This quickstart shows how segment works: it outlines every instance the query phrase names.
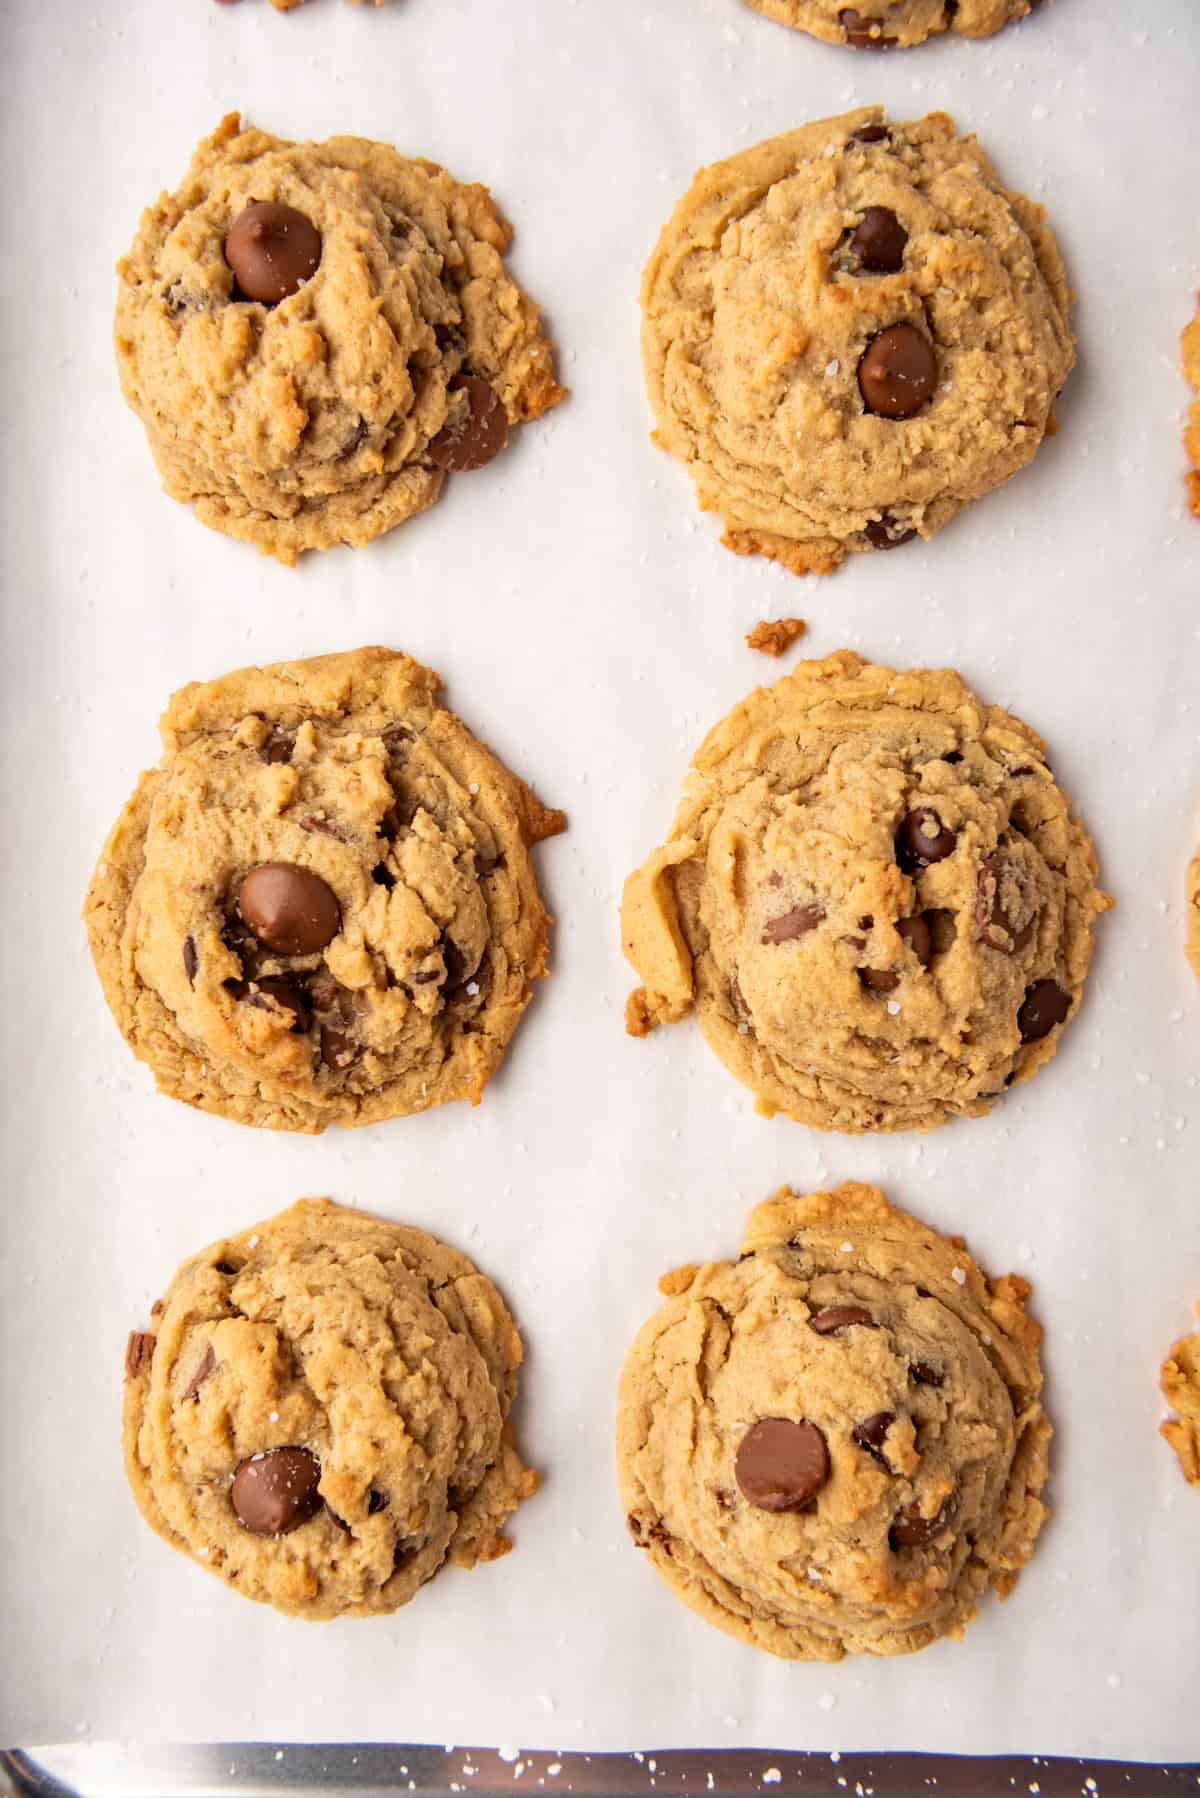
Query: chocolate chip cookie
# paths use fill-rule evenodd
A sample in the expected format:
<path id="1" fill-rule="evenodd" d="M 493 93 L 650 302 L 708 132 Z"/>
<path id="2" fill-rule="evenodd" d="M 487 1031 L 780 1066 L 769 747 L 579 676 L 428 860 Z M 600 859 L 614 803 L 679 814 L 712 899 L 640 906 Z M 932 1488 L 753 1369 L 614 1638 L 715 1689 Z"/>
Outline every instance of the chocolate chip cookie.
<path id="1" fill-rule="evenodd" d="M 223 1239 L 182 1264 L 153 1312 L 148 1330 L 131 1333 L 127 1346 L 123 1433 L 126 1472 L 142 1515 L 161 1537 L 248 1597 L 308 1619 L 388 1613 L 408 1602 L 448 1559 L 465 1567 L 506 1553 L 505 1520 L 538 1485 L 513 1448 L 509 1421 L 522 1355 L 520 1335 L 498 1291 L 467 1258 L 419 1231 L 318 1201 L 305 1201 L 235 1237 Z"/>
<path id="2" fill-rule="evenodd" d="M 668 1300 L 637 1337 L 621 1378 L 617 1449 L 621 1493 L 631 1535 L 672 1589 L 707 1622 L 783 1658 L 836 1661 L 848 1653 L 899 1654 L 961 1632 L 990 1586 L 1007 1596 L 1047 1514 L 1041 1501 L 1051 1429 L 1041 1407 L 1040 1329 L 1024 1310 L 1029 1285 L 1015 1275 L 990 1281 L 956 1238 L 942 1237 L 888 1204 L 874 1187 L 848 1184 L 797 1198 L 787 1188 L 751 1213 L 740 1260 L 684 1268 L 659 1283 Z"/>
<path id="3" fill-rule="evenodd" d="M 401 653 L 370 649 L 241 671 L 176 692 L 161 723 L 164 759 L 141 779 L 102 851 L 84 907 L 90 945 L 108 1002 L 126 1039 L 169 1095 L 246 1124 L 310 1132 L 408 1114 L 454 1099 L 478 1100 L 531 998 L 531 978 L 545 971 L 548 920 L 535 883 L 529 847 L 565 826 L 438 701 L 439 677 Z"/>
<path id="4" fill-rule="evenodd" d="M 1200 517 L 1200 311 L 1183 333 L 1181 348 L 1184 375 L 1196 392 L 1196 397 L 1190 405 L 1184 437 L 1185 450 L 1193 466 L 1187 477 L 1187 488 L 1190 507 L 1195 516 Z"/>
<path id="5" fill-rule="evenodd" d="M 502 260 L 512 233 L 484 186 L 460 183 L 437 164 L 358 137 L 297 144 L 243 126 L 233 113 L 198 147 L 184 185 L 146 210 L 130 253 L 120 262 L 115 341 L 123 392 L 143 421 L 167 493 L 191 504 L 202 521 L 292 565 L 300 552 L 344 543 L 359 546 L 434 503 L 448 472 L 478 470 L 504 447 L 510 427 L 536 417 L 563 398 L 537 307 L 510 276 Z"/>
<path id="6" fill-rule="evenodd" d="M 1034 0 L 869 0 L 860 8 L 845 6 L 841 0 L 745 0 L 748 5 L 772 19 L 830 43 L 871 50 L 913 46 L 948 30 L 970 38 L 986 38 L 996 33 L 1007 23 L 1029 15 Z"/>
<path id="7" fill-rule="evenodd" d="M 976 1115 L 1052 1057 L 1080 999 L 1092 948 L 1092 921 L 1112 903 L 1098 888 L 1094 846 L 1050 771 L 1041 739 L 1016 717 L 982 703 L 952 670 L 892 671 L 847 652 L 800 664 L 778 683 L 755 691 L 710 732 L 693 761 L 670 835 L 626 883 L 622 920 L 625 953 L 646 984 L 631 996 L 626 1023 L 635 1036 L 695 1009 L 712 1048 L 759 1099 L 759 1111 L 841 1131 L 928 1129 L 961 1115 Z"/>
<path id="8" fill-rule="evenodd" d="M 887 550 L 935 533 L 965 506 L 1025 467 L 1053 426 L 1053 403 L 1075 360 L 1065 274 L 1042 208 L 1004 186 L 975 138 L 960 136 L 945 113 L 893 124 L 874 106 L 804 126 L 700 171 L 661 235 L 642 279 L 643 357 L 658 442 L 688 467 L 702 508 L 722 514 L 727 548 L 771 557 L 798 573 L 833 571 L 848 553 Z"/>
<path id="9" fill-rule="evenodd" d="M 1190 1483 L 1200 1486 L 1200 1331 L 1176 1341 L 1161 1368 L 1161 1390 L 1164 1398 L 1175 1415 L 1160 1425 L 1161 1433 L 1177 1454 L 1183 1474 Z"/>

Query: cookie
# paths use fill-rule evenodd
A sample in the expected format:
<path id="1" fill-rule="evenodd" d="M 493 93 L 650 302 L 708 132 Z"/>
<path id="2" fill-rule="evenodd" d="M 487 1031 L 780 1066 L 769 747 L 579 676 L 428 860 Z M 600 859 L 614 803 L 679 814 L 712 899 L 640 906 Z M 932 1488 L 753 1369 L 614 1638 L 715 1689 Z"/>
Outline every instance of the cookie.
<path id="1" fill-rule="evenodd" d="M 152 1314 L 148 1331 L 131 1333 L 127 1347 L 122 1434 L 127 1475 L 142 1516 L 160 1536 L 246 1596 L 308 1619 L 387 1613 L 408 1602 L 447 1560 L 468 1567 L 508 1551 L 503 1523 L 538 1483 L 513 1446 L 509 1418 L 522 1357 L 521 1338 L 500 1294 L 467 1258 L 418 1230 L 361 1215 L 324 1200 L 305 1201 L 239 1235 L 221 1240 L 182 1264 Z"/>
<path id="2" fill-rule="evenodd" d="M 1183 366 L 1185 377 L 1196 391 L 1197 396 L 1190 406 L 1184 436 L 1184 448 L 1194 468 L 1187 476 L 1187 488 L 1190 507 L 1195 516 L 1200 517 L 1200 311 L 1183 333 L 1181 342 Z"/>
<path id="3" fill-rule="evenodd" d="M 1196 975 L 1200 980 L 1200 853 L 1189 865 L 1186 881 L 1186 953 Z"/>
<path id="4" fill-rule="evenodd" d="M 942 112 L 908 123 L 885 123 L 882 108 L 870 107 L 803 126 L 701 170 L 664 229 L 642 279 L 643 359 L 658 443 L 683 463 L 694 479 L 701 508 L 723 515 L 727 548 L 766 555 L 798 573 L 832 571 L 850 553 L 886 550 L 935 533 L 964 507 L 1026 466 L 1053 425 L 1053 403 L 1075 360 L 1065 273 L 1042 207 L 1003 187 L 983 150 Z"/>
<path id="5" fill-rule="evenodd" d="M 237 672 L 176 692 L 161 723 L 163 761 L 142 777 L 104 846 L 84 907 L 90 945 L 109 1005 L 128 1043 L 170 1096 L 242 1123 L 308 1132 L 403 1115 L 459 1098 L 477 1102 L 530 1000 L 532 977 L 545 972 L 548 918 L 539 898 L 528 847 L 565 826 L 438 701 L 439 677 L 401 653 L 369 649 Z"/>
<path id="6" fill-rule="evenodd" d="M 848 7 L 839 0 L 745 0 L 750 7 L 772 19 L 830 43 L 862 49 L 881 49 L 914 46 L 948 30 L 973 39 L 994 36 L 1008 22 L 1028 16 L 1035 0 L 870 0 L 861 8 Z"/>
<path id="7" fill-rule="evenodd" d="M 1047 1514 L 1041 1501 L 1051 1429 L 1040 1404 L 1039 1327 L 1023 1309 L 1029 1285 L 1015 1275 L 990 1281 L 956 1238 L 944 1238 L 888 1204 L 875 1187 L 849 1184 L 798 1198 L 786 1188 L 751 1213 L 740 1259 L 681 1269 L 660 1282 L 667 1301 L 639 1333 L 622 1374 L 617 1439 L 620 1488 L 631 1536 L 674 1591 L 698 1614 L 741 1640 L 785 1658 L 836 1661 L 848 1653 L 900 1654 L 961 1632 L 989 1587 L 1008 1595 Z"/>
<path id="8" fill-rule="evenodd" d="M 805 663 L 770 687 L 757 689 L 709 733 L 693 761 L 669 838 L 626 883 L 622 917 L 624 950 L 645 984 L 630 999 L 626 1025 L 635 1036 L 695 1009 L 710 1045 L 771 1115 L 778 1111 L 817 1128 L 847 1131 L 925 1129 L 987 1111 L 995 1098 L 1049 1060 L 1079 1003 L 1092 948 L 1092 921 L 1112 903 L 1098 888 L 1094 846 L 1050 772 L 1042 740 L 1015 716 L 982 703 L 952 670 L 892 671 L 846 651 Z"/>
<path id="9" fill-rule="evenodd" d="M 1200 1331 L 1176 1342 L 1161 1369 L 1161 1391 L 1168 1405 L 1176 1415 L 1161 1424 L 1161 1433 L 1175 1451 L 1186 1480 L 1200 1487 Z"/>
<path id="10" fill-rule="evenodd" d="M 201 521 L 292 565 L 302 551 L 343 543 L 359 546 L 433 504 L 448 472 L 477 470 L 503 449 L 510 427 L 536 417 L 563 398 L 537 307 L 510 276 L 502 260 L 512 233 L 484 186 L 460 183 L 437 164 L 358 137 L 296 144 L 241 125 L 233 113 L 198 147 L 183 186 L 145 211 L 131 251 L 120 263 L 114 340 L 123 392 L 142 420 L 167 493 L 192 505 Z"/>

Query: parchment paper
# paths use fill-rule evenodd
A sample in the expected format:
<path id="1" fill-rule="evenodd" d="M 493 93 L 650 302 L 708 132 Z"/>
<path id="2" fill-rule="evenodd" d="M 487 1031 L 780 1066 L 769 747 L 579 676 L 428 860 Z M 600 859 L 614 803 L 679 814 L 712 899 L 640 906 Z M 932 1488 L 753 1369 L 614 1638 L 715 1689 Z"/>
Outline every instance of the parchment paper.
<path id="1" fill-rule="evenodd" d="M 1199 838 L 1200 525 L 1183 511 L 1179 338 L 1200 281 L 1200 11 L 1193 0 L 1056 0 L 988 43 L 945 42 L 888 58 L 826 48 L 724 0 L 403 0 L 378 11 L 316 0 L 296 14 L 202 0 L 6 0 L 0 18 L 3 388 L 4 1059 L 0 1739 L 394 1739 L 602 1749 L 738 1744 L 1195 1757 L 1200 1505 L 1158 1435 L 1157 1364 L 1200 1296 L 1200 1223 L 1195 1168 L 1200 992 L 1182 957 L 1182 875 Z M 855 1140 L 761 1119 L 691 1026 L 627 1041 L 616 909 L 622 877 L 662 835 L 699 735 L 752 685 L 781 671 L 740 641 L 756 619 L 799 611 L 812 621 L 803 654 L 847 645 L 902 664 L 949 664 L 1039 728 L 1096 839 L 1118 910 L 1104 921 L 1084 1007 L 1053 1064 L 984 1119 L 914 1136 Z M 242 1129 L 161 1098 L 117 1037 L 86 955 L 77 915 L 92 859 L 140 769 L 158 758 L 155 718 L 176 685 L 241 665 L 378 641 L 405 648 L 446 675 L 451 704 L 572 823 L 538 858 L 556 925 L 554 967 L 484 1103 L 313 1140 Z M 665 1267 L 735 1250 L 746 1209 L 785 1179 L 800 1189 L 850 1176 L 873 1180 L 937 1227 L 964 1232 L 988 1270 L 1027 1273 L 1047 1335 L 1055 1517 L 1009 1603 L 990 1602 L 964 1638 L 903 1659 L 788 1666 L 726 1639 L 681 1608 L 625 1539 L 610 1445 L 616 1373 Z M 1038 463 L 937 538 L 809 582 L 723 552 L 682 471 L 650 445 L 637 348 L 636 281 L 659 227 L 697 165 L 802 121 L 880 98 L 901 118 L 943 106 L 980 133 L 1009 182 L 1047 201 L 1079 298 L 1080 363 Z M 485 472 L 453 480 L 437 508 L 364 552 L 331 551 L 292 573 L 205 529 L 160 493 L 139 424 L 121 403 L 110 348 L 113 270 L 145 203 L 182 178 L 194 142 L 231 106 L 286 136 L 375 135 L 489 183 L 516 223 L 515 269 L 549 311 L 573 397 Z M 123 1344 L 183 1255 L 304 1195 L 322 1193 L 430 1228 L 475 1256 L 510 1296 L 529 1343 L 520 1436 L 545 1485 L 515 1520 L 516 1552 L 470 1574 L 449 1569 L 394 1619 L 307 1626 L 246 1602 L 154 1539 L 137 1516 L 119 1462 Z"/>

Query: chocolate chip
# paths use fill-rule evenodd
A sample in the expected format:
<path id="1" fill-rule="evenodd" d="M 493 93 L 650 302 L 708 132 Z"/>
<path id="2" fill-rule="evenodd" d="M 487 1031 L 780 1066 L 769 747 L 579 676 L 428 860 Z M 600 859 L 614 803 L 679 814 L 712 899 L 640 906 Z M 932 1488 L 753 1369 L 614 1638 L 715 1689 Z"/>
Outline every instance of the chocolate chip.
<path id="1" fill-rule="evenodd" d="M 386 1494 L 379 1490 L 372 1487 L 369 1492 L 368 1499 L 368 1514 L 374 1515 L 387 1507 L 388 1501 Z"/>
<path id="2" fill-rule="evenodd" d="M 290 1446 L 276 1448 L 244 1459 L 236 1470 L 231 1489 L 231 1502 L 240 1522 L 254 1534 L 276 1536 L 286 1533 L 308 1519 L 320 1508 L 322 1502 L 318 1489 L 320 1465 L 316 1457 L 306 1448 Z"/>
<path id="3" fill-rule="evenodd" d="M 961 753 L 957 751 L 949 751 L 943 757 L 939 758 L 948 764 L 955 765 L 961 762 L 963 758 Z"/>
<path id="4" fill-rule="evenodd" d="M 212 1342 L 206 1344 L 204 1354 L 182 1396 L 181 1402 L 198 1399 L 199 1389 L 211 1373 L 216 1365 Z"/>
<path id="5" fill-rule="evenodd" d="M 1064 1022 L 1070 1010 L 1071 998 L 1052 979 L 1046 978 L 1029 985 L 1018 1014 L 1018 1024 L 1022 1042 L 1031 1043 L 1043 1039 L 1057 1026 Z"/>
<path id="6" fill-rule="evenodd" d="M 224 241 L 224 257 L 235 275 L 238 297 L 273 305 L 294 294 L 319 266 L 322 250 L 322 236 L 306 216 L 287 204 L 271 201 L 250 201 L 232 226 Z"/>
<path id="7" fill-rule="evenodd" d="M 861 984 L 870 990 L 885 993 L 893 991 L 900 983 L 901 976 L 897 971 L 860 968 L 858 973 Z"/>
<path id="8" fill-rule="evenodd" d="M 294 737 L 277 733 L 265 744 L 262 753 L 265 761 L 271 764 L 278 764 L 290 761 L 294 746 Z"/>
<path id="9" fill-rule="evenodd" d="M 375 884 L 379 884 L 390 890 L 396 885 L 395 877 L 383 862 L 379 862 L 372 870 L 372 879 Z"/>
<path id="10" fill-rule="evenodd" d="M 932 942 L 932 951 L 935 956 L 947 953 L 955 941 L 958 932 L 954 912 L 940 908 L 934 908 L 922 914 L 929 928 Z"/>
<path id="11" fill-rule="evenodd" d="M 859 387 L 866 407 L 870 413 L 893 420 L 906 420 L 916 415 L 934 393 L 937 377 L 937 362 L 933 347 L 927 336 L 910 323 L 898 323 L 879 332 L 867 346 L 858 366 Z"/>
<path id="12" fill-rule="evenodd" d="M 300 828 L 308 833 L 322 834 L 344 843 L 353 842 L 353 834 L 348 828 L 320 815 L 307 815 L 297 820 Z"/>
<path id="13" fill-rule="evenodd" d="M 904 1547 L 917 1547 L 925 1545 L 938 1535 L 944 1526 L 951 1501 L 947 1501 L 933 1518 L 924 1517 L 916 1503 L 910 1504 L 897 1513 L 889 1533 L 889 1542 L 893 1550 Z"/>
<path id="14" fill-rule="evenodd" d="M 360 417 L 359 421 L 352 432 L 342 445 L 341 456 L 347 457 L 353 454 L 358 450 L 369 435 L 369 428 L 365 419 Z"/>
<path id="15" fill-rule="evenodd" d="M 943 1386 L 944 1376 L 939 1371 L 927 1363 L 921 1362 L 910 1363 L 910 1372 L 912 1377 L 917 1383 L 939 1388 Z"/>
<path id="16" fill-rule="evenodd" d="M 901 526 L 885 510 L 878 520 L 870 520 L 864 527 L 863 534 L 874 548 L 885 551 L 893 549 L 914 539 L 918 533 L 912 528 Z"/>
<path id="17" fill-rule="evenodd" d="M 981 865 L 976 888 L 975 921 L 980 939 L 999 952 L 1011 955 L 1026 947 L 1033 937 L 1037 921 L 1036 913 L 1019 930 L 1005 909 L 1004 896 L 1005 875 L 1011 866 L 1000 854 L 991 854 Z"/>
<path id="18" fill-rule="evenodd" d="M 735 1473 L 738 1486 L 749 1503 L 768 1512 L 786 1512 L 800 1509 L 810 1504 L 829 1478 L 829 1458 L 824 1436 L 817 1426 L 807 1420 L 796 1421 L 780 1418 L 764 1418 L 754 1423 L 742 1438 L 736 1453 Z"/>
<path id="19" fill-rule="evenodd" d="M 919 807 L 908 813 L 902 820 L 895 838 L 896 859 L 903 872 L 910 875 L 946 858 L 952 854 L 956 845 L 956 833 L 944 825 L 936 811 L 927 807 Z"/>
<path id="20" fill-rule="evenodd" d="M 466 403 L 453 405 L 446 423 L 429 445 L 429 456 L 436 465 L 450 472 L 473 471 L 489 463 L 505 446 L 508 426 L 504 407 L 491 386 L 478 375 L 465 375 L 452 383 L 450 394 L 463 394 Z"/>
<path id="21" fill-rule="evenodd" d="M 287 976 L 267 976 L 260 978 L 254 983 L 260 994 L 266 995 L 280 1006 L 291 1012 L 295 1020 L 290 1028 L 293 1033 L 304 1033 L 311 1027 L 312 1015 L 308 994 L 300 984 Z M 254 1003 L 254 993 L 249 995 L 249 1002 Z"/>
<path id="22" fill-rule="evenodd" d="M 873 1328 L 878 1327 L 871 1313 L 863 1307 L 854 1305 L 839 1305 L 824 1308 L 808 1319 L 809 1327 L 819 1334 L 824 1335 L 836 1333 L 847 1327 L 857 1325 Z"/>
<path id="23" fill-rule="evenodd" d="M 133 1331 L 128 1336 L 124 1363 L 126 1377 L 137 1377 L 148 1372 L 152 1361 L 156 1338 L 154 1333 Z"/>
<path id="24" fill-rule="evenodd" d="M 900 271 L 909 235 L 893 211 L 884 206 L 872 206 L 865 209 L 859 223 L 850 236 L 847 248 L 864 272 L 889 273 Z"/>
<path id="25" fill-rule="evenodd" d="M 729 995 L 732 1008 L 739 1023 L 748 1027 L 752 1025 L 753 1021 L 752 1015 L 746 1002 L 736 974 L 730 978 L 729 987 Z"/>
<path id="26" fill-rule="evenodd" d="M 857 48 L 880 49 L 892 47 L 899 41 L 895 38 L 882 35 L 882 21 L 863 14 L 856 9 L 847 8 L 838 13 L 839 22 L 844 31 L 847 44 Z"/>
<path id="27" fill-rule="evenodd" d="M 825 917 L 825 908 L 818 901 L 796 906 L 765 924 L 761 940 L 763 944 L 780 944 L 796 940 L 812 931 Z"/>
<path id="28" fill-rule="evenodd" d="M 449 354 L 464 355 L 467 345 L 465 334 L 457 325 L 441 323 L 433 327 L 438 350 L 444 355 Z"/>
<path id="29" fill-rule="evenodd" d="M 898 920 L 895 927 L 898 935 L 909 948 L 922 967 L 928 967 L 932 958 L 933 944 L 931 928 L 923 913 Z"/>
<path id="30" fill-rule="evenodd" d="M 184 970 L 189 983 L 193 985 L 198 966 L 198 957 L 194 939 L 190 934 L 185 937 L 182 949 L 182 958 Z"/>
<path id="31" fill-rule="evenodd" d="M 227 1261 L 219 1261 L 214 1264 L 215 1271 L 227 1277 L 234 1277 L 240 1271 L 237 1266 Z"/>
<path id="32" fill-rule="evenodd" d="M 873 143 L 890 139 L 890 133 L 888 127 L 880 123 L 872 123 L 863 126 L 851 134 L 851 140 L 863 143 Z"/>
<path id="33" fill-rule="evenodd" d="M 358 1046 L 354 1039 L 345 1031 L 331 1026 L 322 1026 L 320 1033 L 320 1045 L 321 1059 L 326 1065 L 341 1069 L 349 1065 L 357 1056 Z"/>
<path id="34" fill-rule="evenodd" d="M 889 1466 L 882 1452 L 882 1447 L 891 1424 L 895 1421 L 895 1414 L 891 1412 L 882 1412 L 871 1415 L 852 1430 L 852 1441 L 869 1453 L 884 1466 Z"/>
<path id="35" fill-rule="evenodd" d="M 238 891 L 238 908 L 242 919 L 258 940 L 283 955 L 303 955 L 322 950 L 340 930 L 341 917 L 338 901 L 326 882 L 310 870 L 284 863 L 266 863 L 255 868 L 243 878 Z"/>

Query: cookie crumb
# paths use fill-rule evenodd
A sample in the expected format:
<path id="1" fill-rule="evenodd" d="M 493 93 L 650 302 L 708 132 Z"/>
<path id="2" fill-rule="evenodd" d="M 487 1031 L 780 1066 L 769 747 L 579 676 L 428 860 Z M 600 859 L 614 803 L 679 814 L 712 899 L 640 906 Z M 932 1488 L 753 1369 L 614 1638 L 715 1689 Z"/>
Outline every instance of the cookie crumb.
<path id="1" fill-rule="evenodd" d="M 808 629 L 805 619 L 792 617 L 775 620 L 761 620 L 746 636 L 745 641 L 751 649 L 776 657 L 786 652 Z"/>

